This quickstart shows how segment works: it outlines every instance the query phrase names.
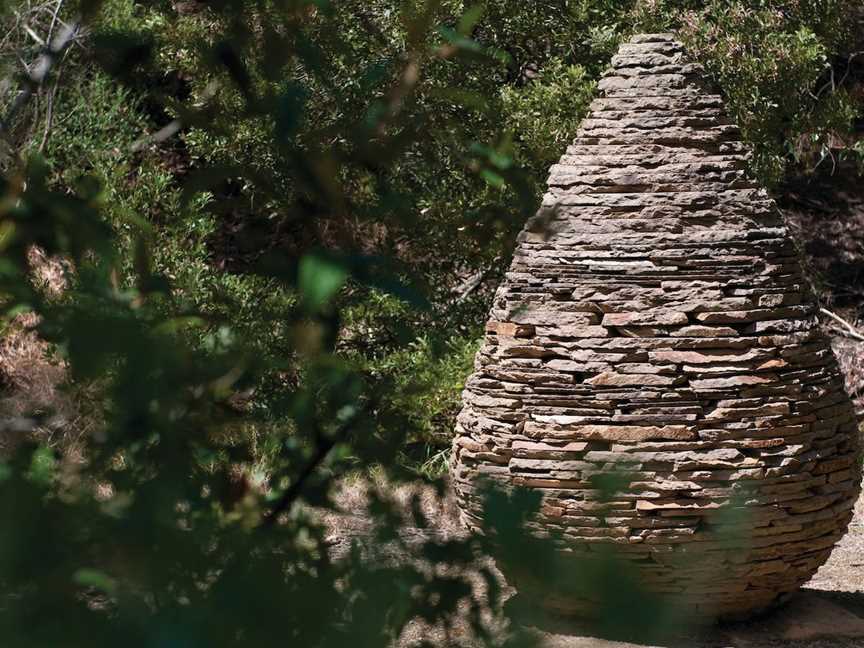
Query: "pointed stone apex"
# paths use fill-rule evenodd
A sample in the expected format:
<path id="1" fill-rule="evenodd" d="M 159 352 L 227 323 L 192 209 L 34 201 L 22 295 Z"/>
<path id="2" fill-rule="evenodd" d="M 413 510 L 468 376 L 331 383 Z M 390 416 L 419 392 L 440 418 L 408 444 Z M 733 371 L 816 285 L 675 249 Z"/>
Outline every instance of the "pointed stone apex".
<path id="1" fill-rule="evenodd" d="M 701 67 L 687 60 L 683 45 L 671 34 L 651 34 L 636 36 L 621 47 L 611 61 L 611 66 L 599 83 L 599 89 L 605 97 L 631 97 L 635 96 L 650 97 L 662 96 L 673 97 L 689 97 L 711 94 L 720 97 L 704 81 Z"/>

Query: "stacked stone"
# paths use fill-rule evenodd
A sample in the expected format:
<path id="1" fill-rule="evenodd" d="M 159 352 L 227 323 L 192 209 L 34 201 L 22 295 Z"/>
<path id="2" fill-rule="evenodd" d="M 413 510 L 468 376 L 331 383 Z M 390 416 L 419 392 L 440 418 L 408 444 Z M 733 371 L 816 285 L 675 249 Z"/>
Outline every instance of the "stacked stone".
<path id="1" fill-rule="evenodd" d="M 553 535 L 566 555 L 589 557 L 610 546 L 631 563 L 650 592 L 685 602 L 691 613 L 711 617 L 739 617 L 775 604 L 810 578 L 845 531 L 859 490 L 857 426 L 833 352 L 817 328 L 815 302 L 807 288 L 792 240 L 772 199 L 746 175 L 747 152 L 717 93 L 705 87 L 700 73 L 670 34 L 636 36 L 617 53 L 574 143 L 551 170 L 543 205 L 521 234 L 512 264 L 494 300 L 484 342 L 466 386 L 454 444 L 452 476 L 465 523 L 476 531 L 482 526 L 482 479 L 540 490 L 543 510 L 530 526 L 538 535 Z M 589 602 L 569 599 L 530 577 L 523 584 L 539 602 L 562 611 L 587 611 Z M 627 485 L 608 499 L 595 486 L 594 475 L 624 469 Z M 718 536 L 718 512 L 738 511 L 739 539 Z"/>

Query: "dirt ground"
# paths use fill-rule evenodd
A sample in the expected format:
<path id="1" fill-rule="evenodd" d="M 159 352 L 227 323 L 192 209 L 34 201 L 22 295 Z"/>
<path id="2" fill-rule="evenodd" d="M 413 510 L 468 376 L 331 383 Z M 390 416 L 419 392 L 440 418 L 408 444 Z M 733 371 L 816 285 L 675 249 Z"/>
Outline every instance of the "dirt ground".
<path id="1" fill-rule="evenodd" d="M 862 496 L 847 534 L 835 549 L 830 559 L 810 582 L 785 605 L 764 616 L 747 622 L 716 625 L 697 632 L 671 638 L 662 644 L 614 641 L 590 634 L 578 622 L 560 619 L 542 626 L 525 625 L 511 619 L 508 627 L 498 628 L 502 641 L 514 632 L 522 631 L 544 648 L 864 648 L 864 496 Z M 425 642 L 442 647 L 472 645 L 467 624 L 460 624 L 448 637 L 440 628 L 432 628 L 418 621 L 409 625 L 398 643 L 398 648 L 411 648 Z M 439 530 L 445 536 L 460 532 L 451 502 L 430 504 L 437 507 Z M 343 520 L 336 534 L 342 537 L 351 536 L 361 530 L 351 522 Z M 505 586 L 505 610 L 518 594 Z"/>

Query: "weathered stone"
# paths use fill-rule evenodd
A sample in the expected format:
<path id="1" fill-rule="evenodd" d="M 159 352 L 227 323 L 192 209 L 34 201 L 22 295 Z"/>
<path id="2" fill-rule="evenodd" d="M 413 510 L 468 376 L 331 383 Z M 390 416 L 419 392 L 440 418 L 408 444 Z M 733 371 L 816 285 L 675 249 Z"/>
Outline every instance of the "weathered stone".
<path id="1" fill-rule="evenodd" d="M 739 352 L 707 350 L 695 351 L 661 350 L 649 352 L 649 358 L 655 361 L 694 364 L 719 364 L 733 362 L 745 362 L 753 360 L 758 360 L 768 357 L 768 352 L 758 349 L 751 349 L 746 351 Z"/>
<path id="2" fill-rule="evenodd" d="M 603 317 L 602 324 L 605 327 L 621 326 L 644 325 L 664 325 L 687 324 L 688 320 L 687 316 L 683 313 L 670 312 L 666 311 L 657 311 L 655 312 L 629 313 L 608 313 Z"/>
<path id="3" fill-rule="evenodd" d="M 664 386 L 671 385 L 676 381 L 673 377 L 654 374 L 629 374 L 609 372 L 604 372 L 592 378 L 585 380 L 585 383 L 596 386 Z"/>
<path id="4" fill-rule="evenodd" d="M 749 152 L 723 109 L 722 96 L 710 90 L 673 35 L 639 35 L 620 48 L 573 143 L 551 171 L 540 209 L 520 234 L 510 269 L 497 293 L 472 377 L 467 381 L 453 445 L 452 480 L 466 525 L 479 532 L 483 525 L 482 480 L 534 489 L 542 494 L 542 508 L 525 529 L 541 537 L 557 536 L 562 556 L 596 556 L 597 549 L 611 549 L 643 574 L 645 587 L 659 597 L 678 597 L 696 617 L 738 616 L 770 606 L 805 582 L 824 561 L 848 524 L 860 477 L 858 434 L 836 361 L 815 322 L 816 310 L 787 229 L 770 196 L 746 175 Z M 590 610 L 590 603 L 560 595 L 542 575 L 522 574 L 518 565 L 502 564 L 514 585 L 560 612 Z M 618 471 L 614 494 L 605 492 L 595 477 Z"/>
<path id="5" fill-rule="evenodd" d="M 694 325 L 692 326 L 687 326 L 669 333 L 675 337 L 704 337 L 708 338 L 717 337 L 734 337 L 739 334 L 734 328 L 719 326 L 706 326 Z"/>
<path id="6" fill-rule="evenodd" d="M 708 502 L 701 500 L 679 500 L 660 502 L 656 502 L 641 500 L 637 502 L 637 511 L 659 511 L 667 513 L 683 511 L 687 515 L 706 515 L 720 508 L 720 503 L 712 502 Z"/>
<path id="7" fill-rule="evenodd" d="M 776 376 L 761 374 L 747 374 L 718 378 L 713 378 L 689 381 L 690 386 L 697 390 L 708 390 L 732 388 L 768 383 L 778 380 Z"/>
<path id="8" fill-rule="evenodd" d="M 695 432 L 691 427 L 682 425 L 650 426 L 620 425 L 584 425 L 573 429 L 574 438 L 587 439 L 593 439 L 607 441 L 643 441 L 651 439 L 688 439 L 695 438 Z"/>
<path id="9" fill-rule="evenodd" d="M 489 333 L 494 333 L 501 336 L 510 337 L 530 337 L 534 335 L 535 329 L 533 325 L 504 322 L 493 322 L 491 321 L 486 324 L 486 331 Z"/>
<path id="10" fill-rule="evenodd" d="M 585 442 L 571 442 L 559 445 L 519 440 L 513 442 L 511 449 L 513 457 L 552 459 L 558 459 L 571 457 L 586 450 L 590 445 Z"/>

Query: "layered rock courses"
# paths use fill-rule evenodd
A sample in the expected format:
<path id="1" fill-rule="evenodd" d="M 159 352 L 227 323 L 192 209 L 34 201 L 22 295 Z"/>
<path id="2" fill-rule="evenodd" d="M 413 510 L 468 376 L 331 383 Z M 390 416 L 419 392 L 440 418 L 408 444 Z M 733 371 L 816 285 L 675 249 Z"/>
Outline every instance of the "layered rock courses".
<path id="1" fill-rule="evenodd" d="M 543 508 L 530 527 L 541 535 L 553 531 L 562 553 L 586 557 L 609 545 L 633 565 L 649 591 L 684 601 L 695 615 L 731 617 L 767 608 L 804 583 L 827 558 L 849 522 L 859 483 L 857 426 L 833 352 L 817 328 L 815 302 L 807 289 L 794 245 L 772 200 L 745 173 L 747 151 L 734 124 L 725 116 L 721 97 L 709 88 L 671 35 L 640 35 L 621 47 L 575 140 L 551 171 L 542 207 L 521 233 L 510 270 L 495 296 L 483 343 L 463 395 L 452 462 L 454 486 L 467 526 L 480 529 L 482 479 L 540 490 Z M 741 538 L 729 540 L 713 532 L 717 513 L 730 508 L 741 511 Z M 592 475 L 626 470 L 626 486 L 608 498 L 597 490 Z M 585 611 L 587 603 L 543 591 L 540 602 L 563 611 Z"/>

